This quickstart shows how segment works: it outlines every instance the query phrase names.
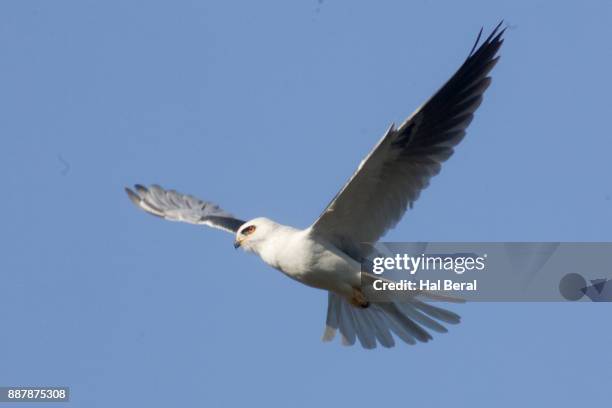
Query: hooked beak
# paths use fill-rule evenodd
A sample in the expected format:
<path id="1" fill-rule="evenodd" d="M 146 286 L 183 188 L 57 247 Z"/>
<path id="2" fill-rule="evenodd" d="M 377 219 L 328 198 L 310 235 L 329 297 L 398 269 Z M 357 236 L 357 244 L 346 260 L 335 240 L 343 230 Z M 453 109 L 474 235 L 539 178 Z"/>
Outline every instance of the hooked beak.
<path id="1" fill-rule="evenodd" d="M 239 240 L 235 240 L 233 245 L 235 249 L 238 249 L 241 245 L 241 241 Z"/>

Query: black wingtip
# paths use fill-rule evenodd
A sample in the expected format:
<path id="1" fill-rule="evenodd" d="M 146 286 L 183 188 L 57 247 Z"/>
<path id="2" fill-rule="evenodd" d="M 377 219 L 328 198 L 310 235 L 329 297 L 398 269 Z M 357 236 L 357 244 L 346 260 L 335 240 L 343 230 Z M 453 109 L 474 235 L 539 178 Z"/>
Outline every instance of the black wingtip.
<path id="1" fill-rule="evenodd" d="M 141 194 L 146 194 L 148 191 L 148 189 L 142 185 L 139 184 L 135 184 L 134 187 L 137 192 Z"/>
<path id="2" fill-rule="evenodd" d="M 141 200 L 140 196 L 133 191 L 127 187 L 124 188 L 124 189 L 127 194 L 129 198 L 135 205 L 139 206 Z"/>
<path id="3" fill-rule="evenodd" d="M 486 40 L 485 39 L 481 45 L 485 45 L 494 42 L 503 42 L 502 36 L 505 32 L 507 30 L 508 26 L 503 27 L 500 32 L 500 29 L 504 23 L 503 18 L 496 26 Z M 480 41 L 482 37 L 483 28 L 481 27 L 475 42 L 468 56 L 468 58 L 473 56 L 479 47 Z"/>
<path id="4" fill-rule="evenodd" d="M 472 56 L 478 45 L 483 32 L 483 27 L 481 27 L 475 42 L 468 56 Z"/>
<path id="5" fill-rule="evenodd" d="M 502 40 L 501 39 L 502 35 L 504 34 L 508 27 L 507 25 L 500 30 L 500 29 L 504 23 L 504 20 L 502 19 L 495 28 L 485 42 L 490 43 L 500 41 L 504 41 Z"/>
<path id="6" fill-rule="evenodd" d="M 498 30 L 499 30 L 499 29 L 504 23 L 504 19 L 501 19 L 497 26 L 495 27 L 494 32 Z"/>

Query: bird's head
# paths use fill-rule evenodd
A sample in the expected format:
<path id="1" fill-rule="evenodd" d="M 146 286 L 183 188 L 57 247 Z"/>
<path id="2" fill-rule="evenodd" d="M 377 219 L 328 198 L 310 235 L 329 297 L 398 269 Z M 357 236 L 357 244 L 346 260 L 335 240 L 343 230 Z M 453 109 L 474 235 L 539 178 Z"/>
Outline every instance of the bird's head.
<path id="1" fill-rule="evenodd" d="M 260 246 L 267 238 L 270 233 L 271 232 L 278 227 L 278 224 L 266 218 L 256 218 L 245 223 L 239 228 L 236 234 L 234 245 L 236 249 L 240 247 L 246 250 L 258 252 Z"/>

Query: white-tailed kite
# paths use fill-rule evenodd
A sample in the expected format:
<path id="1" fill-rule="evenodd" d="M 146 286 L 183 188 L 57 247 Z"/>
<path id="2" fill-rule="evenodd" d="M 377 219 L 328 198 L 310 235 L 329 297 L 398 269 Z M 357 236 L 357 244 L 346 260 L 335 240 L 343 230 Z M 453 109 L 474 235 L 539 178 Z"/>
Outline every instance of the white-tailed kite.
<path id="1" fill-rule="evenodd" d="M 210 226 L 235 234 L 235 246 L 258 254 L 264 262 L 303 284 L 328 291 L 328 306 L 324 340 L 329 341 L 340 331 L 344 344 L 354 345 L 356 338 L 364 348 L 374 348 L 378 342 L 386 348 L 394 345 L 394 335 L 407 343 L 426 342 L 432 338 L 426 328 L 440 333 L 447 330 L 440 322 L 455 324 L 461 320 L 457 314 L 431 305 L 415 297 L 403 302 L 370 302 L 361 290 L 361 261 L 368 255 L 361 243 L 375 243 L 385 232 L 396 224 L 448 158 L 453 154 L 454 148 L 462 139 L 491 81 L 488 75 L 499 59 L 498 52 L 503 42 L 501 22 L 480 46 L 481 31 L 467 59 L 449 81 L 399 127 L 392 125 L 374 148 L 360 164 L 357 170 L 314 223 L 304 230 L 280 224 L 266 218 L 256 218 L 249 221 L 240 220 L 212 203 L 154 185 L 147 187 L 135 185 L 135 191 L 126 188 L 129 198 L 139 207 L 149 213 L 170 220 Z"/>

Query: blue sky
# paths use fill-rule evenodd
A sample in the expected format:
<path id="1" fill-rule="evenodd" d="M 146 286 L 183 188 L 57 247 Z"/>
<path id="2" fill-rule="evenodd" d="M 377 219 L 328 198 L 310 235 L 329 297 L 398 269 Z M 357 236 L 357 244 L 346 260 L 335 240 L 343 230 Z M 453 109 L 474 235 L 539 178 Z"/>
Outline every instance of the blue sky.
<path id="1" fill-rule="evenodd" d="M 502 17 L 510 24 L 493 81 L 462 145 L 399 226 L 384 237 L 389 241 L 612 241 L 612 145 L 609 128 L 612 61 L 612 3 L 604 0 L 584 2 L 398 1 L 207 2 L 201 1 L 80 1 L 5 1 L 0 4 L 0 133 L 0 168 L 3 186 L 0 272 L 0 385 L 68 385 L 73 392 L 69 407 L 264 406 L 424 406 L 455 405 L 513 407 L 518 405 L 583 406 L 608 405 L 612 335 L 609 304 L 469 304 L 456 307 L 464 322 L 427 345 L 372 351 L 321 343 L 327 295 L 292 282 L 251 255 L 234 251 L 231 237 L 218 231 L 160 221 L 135 210 L 122 189 L 132 183 L 158 183 L 217 202 L 240 217 L 268 216 L 280 222 L 306 228 L 311 223 L 390 124 L 400 122 L 444 83 L 465 58 L 481 25 L 490 31 Z"/>

